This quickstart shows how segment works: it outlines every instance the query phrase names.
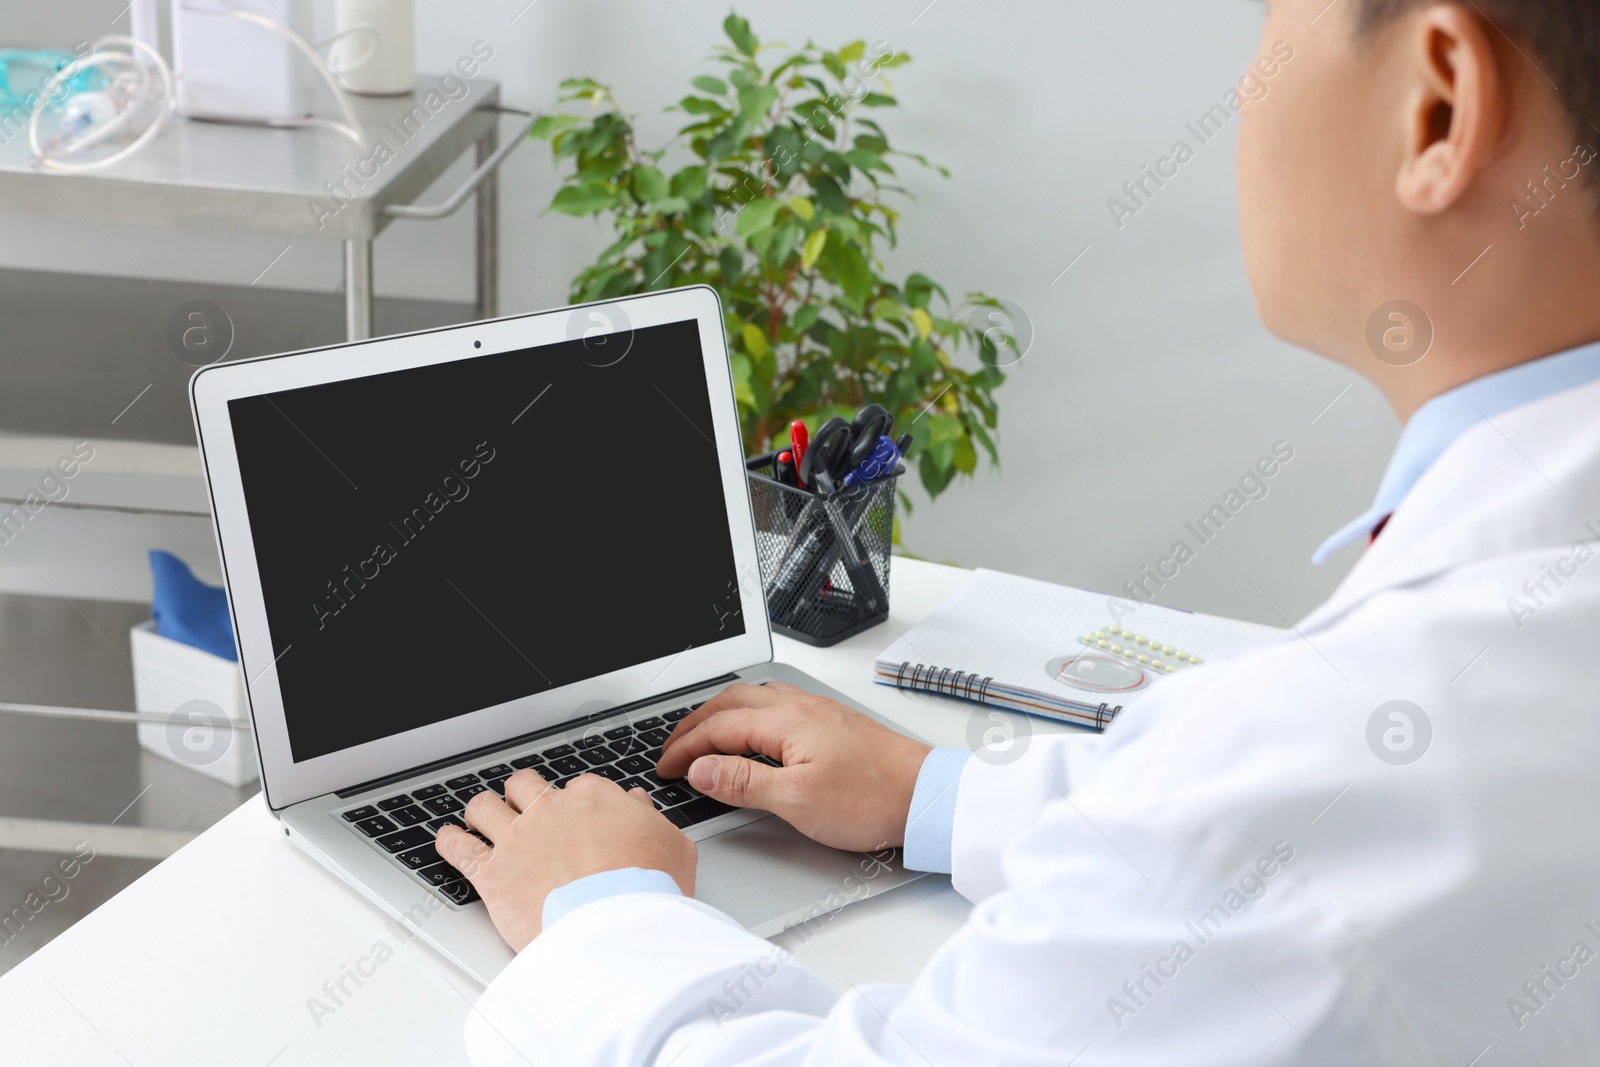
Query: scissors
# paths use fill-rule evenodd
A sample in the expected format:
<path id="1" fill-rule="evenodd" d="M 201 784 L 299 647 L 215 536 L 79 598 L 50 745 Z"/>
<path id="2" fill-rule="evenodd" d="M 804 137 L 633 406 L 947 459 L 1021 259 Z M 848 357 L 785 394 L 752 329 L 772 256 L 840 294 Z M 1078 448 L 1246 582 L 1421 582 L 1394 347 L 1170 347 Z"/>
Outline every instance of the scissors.
<path id="1" fill-rule="evenodd" d="M 801 465 L 800 476 L 804 483 L 811 484 L 820 476 L 827 476 L 821 487 L 826 492 L 832 492 L 834 483 L 863 464 L 872 456 L 880 438 L 892 429 L 895 417 L 880 404 L 872 403 L 863 407 L 851 423 L 838 416 L 827 421 L 813 436 Z"/>

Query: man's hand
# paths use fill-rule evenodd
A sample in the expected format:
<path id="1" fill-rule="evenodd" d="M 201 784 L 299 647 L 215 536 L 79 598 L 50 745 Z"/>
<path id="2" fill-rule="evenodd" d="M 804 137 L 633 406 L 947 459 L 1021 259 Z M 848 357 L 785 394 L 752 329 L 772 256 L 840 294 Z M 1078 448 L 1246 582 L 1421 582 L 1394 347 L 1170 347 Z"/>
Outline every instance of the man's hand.
<path id="1" fill-rule="evenodd" d="M 595 775 L 580 775 L 561 789 L 554 789 L 532 770 L 521 770 L 507 779 L 505 801 L 488 791 L 473 796 L 465 808 L 465 822 L 493 842 L 493 849 L 452 824 L 441 827 L 436 844 L 440 856 L 465 874 L 482 897 L 499 932 L 514 951 L 521 951 L 540 931 L 545 900 L 551 891 L 587 875 L 631 867 L 660 870 L 670 875 L 686 896 L 693 896 L 697 854 L 695 845 L 658 812 L 642 788 L 625 793 L 613 782 Z"/>
<path id="2" fill-rule="evenodd" d="M 913 791 L 929 747 L 835 701 L 783 683 L 772 682 L 762 686 L 735 683 L 682 720 L 666 743 L 657 771 L 664 778 L 686 777 L 695 788 L 730 805 L 770 810 L 819 843 L 842 849 L 864 851 L 903 844 Z M 742 757 L 752 751 L 780 760 L 784 767 L 773 768 Z"/>

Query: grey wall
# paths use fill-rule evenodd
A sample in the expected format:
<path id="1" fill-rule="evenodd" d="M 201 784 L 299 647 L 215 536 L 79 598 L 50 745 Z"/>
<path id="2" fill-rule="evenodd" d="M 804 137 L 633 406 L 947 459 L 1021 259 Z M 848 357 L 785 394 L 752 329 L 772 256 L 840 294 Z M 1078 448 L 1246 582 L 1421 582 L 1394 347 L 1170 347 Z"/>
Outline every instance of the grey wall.
<path id="1" fill-rule="evenodd" d="M 1355 558 L 1349 548 L 1320 570 L 1307 562 L 1314 545 L 1369 501 L 1397 427 L 1375 390 L 1343 371 L 1270 338 L 1256 322 L 1237 244 L 1233 149 L 1237 123 L 1207 145 L 1134 216 L 1114 225 L 1106 200 L 1187 134 L 1184 126 L 1222 98 L 1255 51 L 1262 8 L 1235 0 L 1022 0 L 888 0 L 871 5 L 823 0 L 800 5 L 748 0 L 740 6 L 766 40 L 883 40 L 916 60 L 892 75 L 905 107 L 886 122 L 896 142 L 949 165 L 953 180 L 906 171 L 913 192 L 892 269 L 926 271 L 956 292 L 980 288 L 1015 301 L 1030 317 L 1036 340 L 1002 392 L 1002 463 L 930 504 L 920 497 L 904 531 L 908 550 L 929 558 L 997 568 L 1112 591 L 1185 538 L 1198 553 L 1160 593 L 1165 602 L 1278 624 L 1315 606 Z M 649 138 L 666 135 L 679 117 L 660 115 L 720 36 L 725 0 L 500 0 L 472 3 L 418 0 L 420 67 L 439 70 L 482 38 L 497 50 L 485 73 L 504 81 L 508 100 L 543 106 L 561 77 L 584 73 L 613 83 Z M 284 248 L 272 238 L 157 231 L 0 215 L 0 263 L 126 275 L 129 260 L 150 277 L 248 282 Z M 508 312 L 563 303 L 567 279 L 607 241 L 594 223 L 541 214 L 555 186 L 549 155 L 531 143 L 506 165 L 502 307 Z M 467 299 L 471 290 L 469 218 L 395 225 L 378 243 L 379 292 Z M 98 32 L 122 0 L 55 6 L 0 0 L 0 36 L 19 43 L 66 42 Z M 1295 456 L 1213 541 L 1202 546 L 1185 529 L 1280 440 Z M 339 283 L 336 248 L 295 244 L 260 284 L 332 289 Z"/>

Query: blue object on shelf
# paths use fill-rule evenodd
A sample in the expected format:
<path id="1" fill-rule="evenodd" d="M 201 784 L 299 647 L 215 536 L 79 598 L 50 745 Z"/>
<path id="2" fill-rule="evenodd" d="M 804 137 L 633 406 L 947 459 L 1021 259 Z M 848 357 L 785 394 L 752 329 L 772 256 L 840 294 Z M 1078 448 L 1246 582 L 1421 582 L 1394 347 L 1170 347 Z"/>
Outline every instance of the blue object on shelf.
<path id="1" fill-rule="evenodd" d="M 184 561 L 164 550 L 150 550 L 149 555 L 153 586 L 152 614 L 158 634 L 237 663 L 237 656 L 225 589 L 201 582 Z"/>

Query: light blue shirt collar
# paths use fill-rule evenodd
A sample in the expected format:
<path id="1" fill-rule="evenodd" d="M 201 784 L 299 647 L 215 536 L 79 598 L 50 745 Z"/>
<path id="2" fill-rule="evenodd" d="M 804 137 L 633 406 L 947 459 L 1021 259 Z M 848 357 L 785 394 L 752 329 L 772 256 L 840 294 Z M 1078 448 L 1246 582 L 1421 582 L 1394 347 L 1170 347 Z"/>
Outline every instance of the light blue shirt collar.
<path id="1" fill-rule="evenodd" d="M 1600 379 L 1600 341 L 1486 375 L 1431 399 L 1415 412 L 1404 428 L 1371 507 L 1325 541 L 1316 551 L 1311 560 L 1320 565 L 1336 550 L 1370 535 L 1380 522 L 1394 512 L 1422 476 L 1458 437 L 1479 423 L 1518 406 Z"/>

